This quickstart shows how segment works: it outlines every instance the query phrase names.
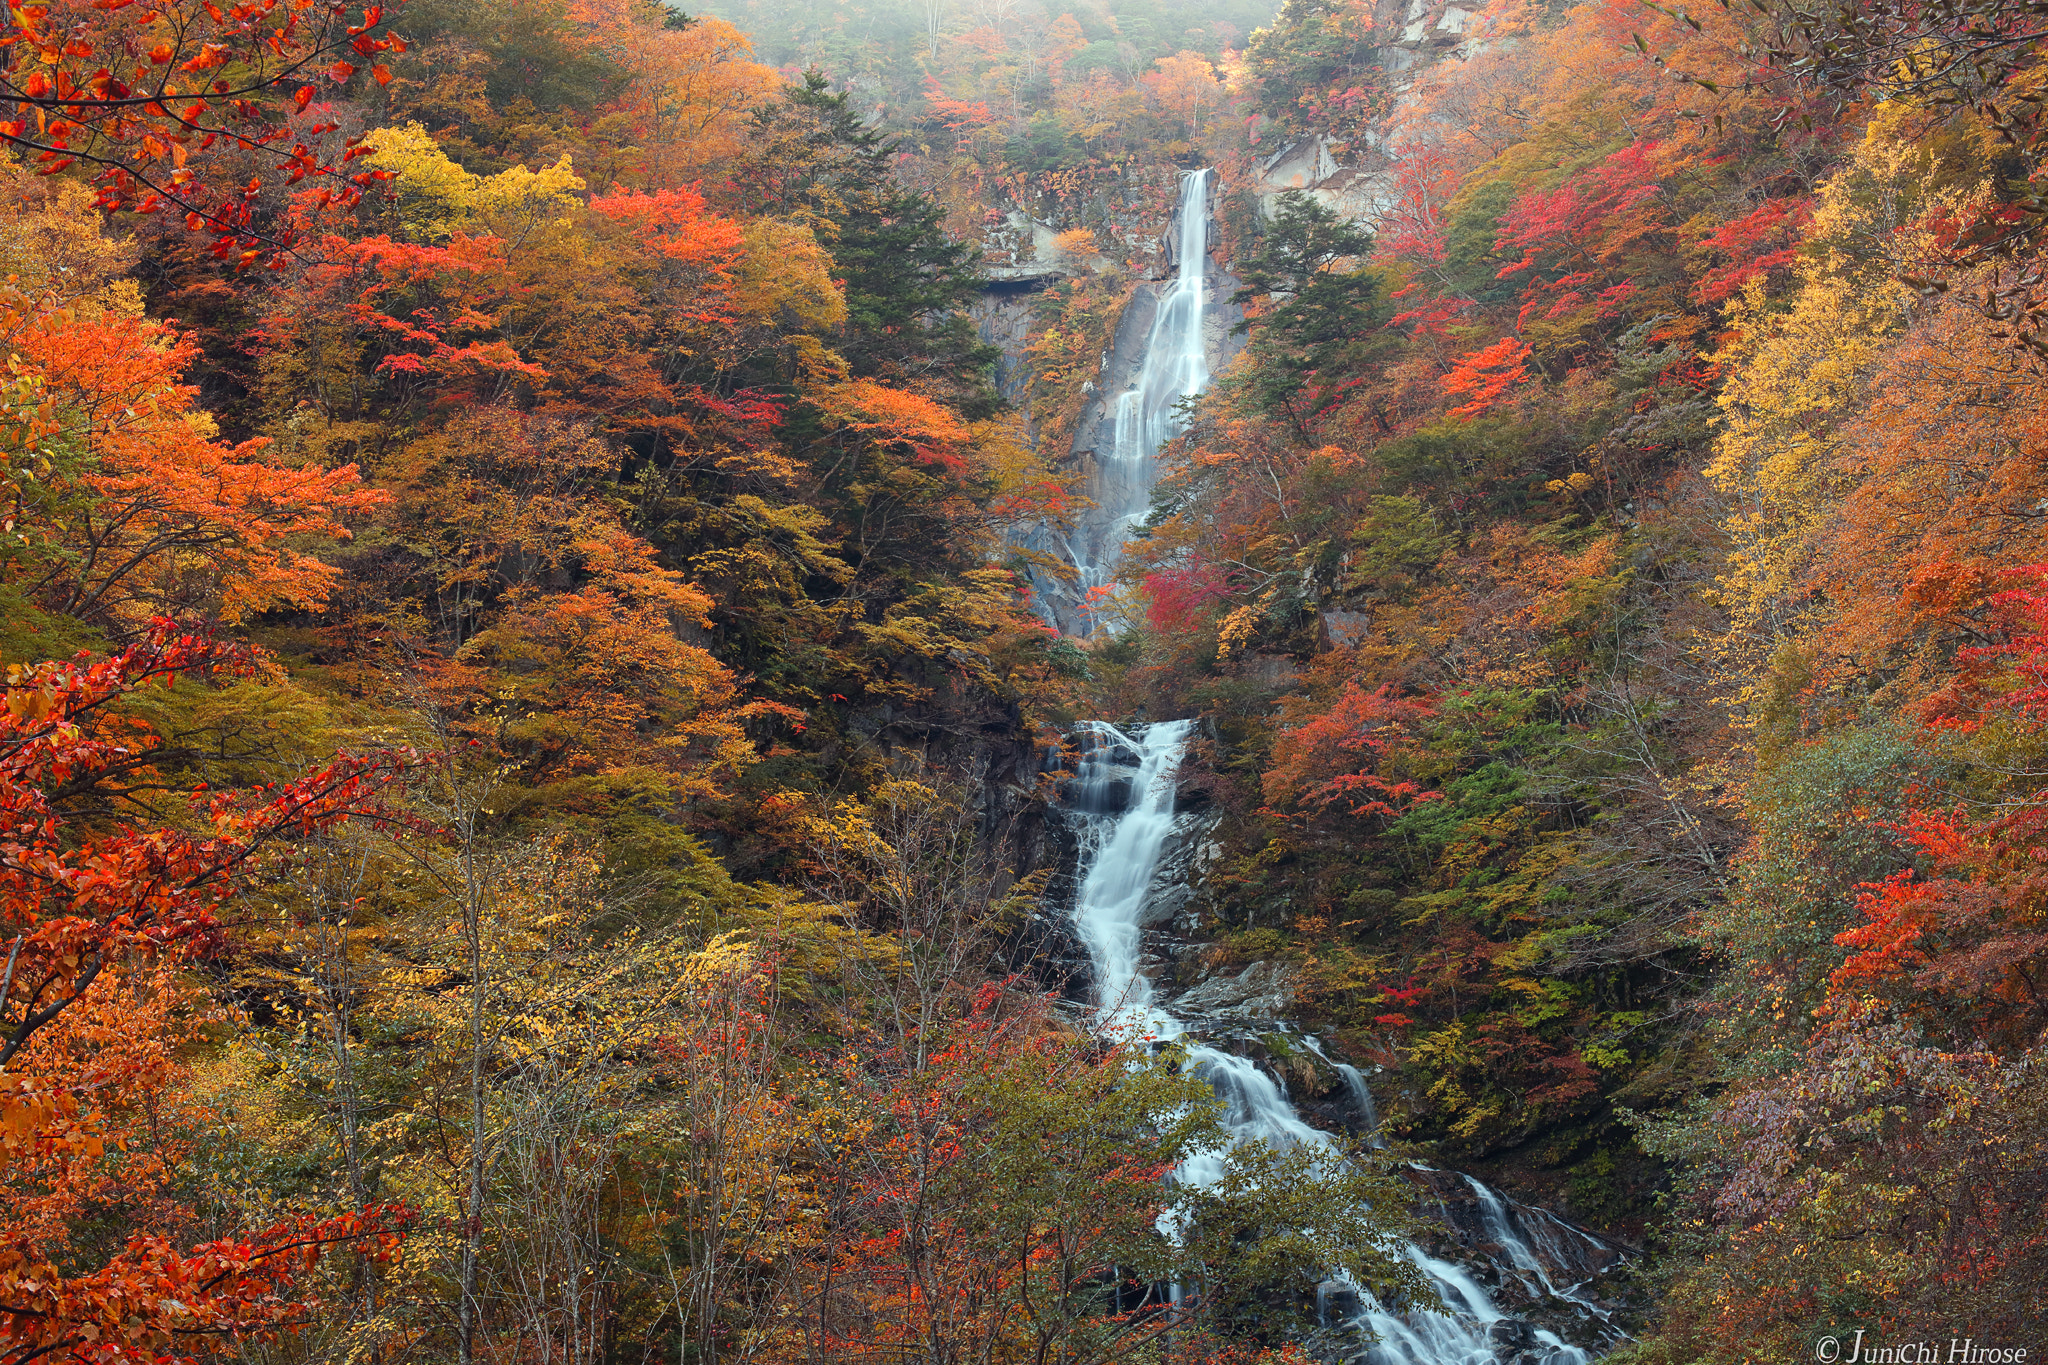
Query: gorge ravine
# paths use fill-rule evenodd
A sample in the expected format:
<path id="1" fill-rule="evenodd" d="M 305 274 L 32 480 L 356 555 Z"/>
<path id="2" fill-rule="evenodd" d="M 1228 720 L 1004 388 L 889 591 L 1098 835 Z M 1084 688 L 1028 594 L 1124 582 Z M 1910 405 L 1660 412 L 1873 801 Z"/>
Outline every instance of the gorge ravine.
<path id="1" fill-rule="evenodd" d="M 1141 1033 L 1182 1042 L 1190 1066 L 1214 1086 L 1226 1108 L 1225 1125 L 1236 1141 L 1331 1144 L 1332 1136 L 1303 1119 L 1280 1081 L 1252 1060 L 1203 1040 L 1200 1022 L 1160 1000 L 1145 966 L 1145 927 L 1158 919 L 1160 859 L 1171 841 L 1199 839 L 1211 824 L 1203 815 L 1177 812 L 1175 773 L 1195 727 L 1189 719 L 1120 728 L 1100 721 L 1080 726 L 1074 736 L 1080 755 L 1061 804 L 1076 845 L 1072 926 L 1089 959 L 1095 1027 L 1108 1034 Z M 1617 1248 L 1541 1210 L 1515 1204 L 1471 1177 L 1416 1167 L 1418 1194 L 1454 1189 L 1462 1218 L 1439 1196 L 1436 1210 L 1466 1253 L 1448 1260 L 1410 1242 L 1401 1249 L 1437 1290 L 1445 1311 L 1395 1312 L 1347 1281 L 1326 1282 L 1318 1292 L 1325 1328 L 1316 1349 L 1326 1359 L 1377 1365 L 1583 1365 L 1622 1336 L 1605 1305 L 1586 1288 L 1617 1261 Z M 1105 404 L 1113 415 L 1114 440 L 1090 478 L 1093 507 L 1068 542 L 1080 589 L 1047 613 L 1078 635 L 1093 631 L 1085 594 L 1110 580 L 1124 540 L 1148 512 L 1159 450 L 1179 429 L 1181 400 L 1200 393 L 1210 379 L 1209 170 L 1187 174 L 1180 190 L 1174 282 L 1160 295 L 1131 384 Z M 1374 1126 L 1370 1089 L 1357 1069 L 1335 1062 L 1365 1132 Z M 1544 1326 L 1503 1307 L 1482 1281 L 1547 1310 Z M 1175 1178 L 1203 1182 L 1221 1173 L 1221 1153 L 1186 1162 Z M 1264 1028 L 1296 1035 L 1286 1020 L 1271 1018 Z M 1320 1042 L 1303 1036 L 1302 1046 L 1321 1054 Z"/>

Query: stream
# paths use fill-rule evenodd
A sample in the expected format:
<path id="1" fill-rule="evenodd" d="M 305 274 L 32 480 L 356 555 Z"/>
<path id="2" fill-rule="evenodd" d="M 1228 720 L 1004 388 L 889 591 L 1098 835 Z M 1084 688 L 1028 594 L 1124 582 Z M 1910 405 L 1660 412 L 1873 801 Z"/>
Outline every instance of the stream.
<path id="1" fill-rule="evenodd" d="M 1187 719 L 1121 729 L 1095 722 L 1074 736 L 1083 750 L 1065 796 L 1064 813 L 1080 850 L 1071 921 L 1090 962 L 1094 1027 L 1106 1036 L 1177 1041 L 1190 1068 L 1216 1088 L 1232 1141 L 1260 1141 L 1284 1148 L 1306 1143 L 1334 1146 L 1333 1135 L 1303 1118 L 1280 1080 L 1252 1060 L 1204 1041 L 1201 1018 L 1188 1018 L 1160 999 L 1146 967 L 1145 934 L 1170 879 L 1160 876 L 1164 851 L 1206 837 L 1208 817 L 1176 812 L 1174 773 L 1194 727 Z M 1457 1237 L 1471 1263 L 1439 1257 L 1413 1242 L 1399 1248 L 1437 1290 L 1446 1312 L 1391 1311 L 1354 1283 L 1332 1280 L 1319 1287 L 1326 1358 L 1370 1365 L 1587 1365 L 1595 1351 L 1567 1340 L 1560 1328 L 1598 1349 L 1622 1338 L 1609 1321 L 1611 1310 L 1589 1287 L 1620 1259 L 1609 1243 L 1540 1209 L 1519 1205 L 1470 1176 L 1415 1166 L 1419 1193 L 1437 1193 L 1436 1213 Z M 1368 1085 L 1357 1068 L 1332 1062 L 1350 1096 L 1355 1124 L 1369 1135 L 1376 1121 Z M 1174 1178 L 1202 1184 L 1222 1176 L 1221 1152 L 1190 1158 Z M 1502 1306 L 1508 1293 L 1542 1314 L 1547 1326 Z M 1285 1020 L 1267 1019 L 1263 1031 L 1289 1032 Z M 1314 1037 L 1295 1033 L 1304 1048 L 1322 1053 Z"/>
<path id="2" fill-rule="evenodd" d="M 1199 990 L 1163 1001 L 1147 968 L 1147 929 L 1172 919 L 1192 872 L 1185 858 L 1162 870 L 1169 849 L 1187 850 L 1205 839 L 1212 822 L 1202 815 L 1176 812 L 1176 773 L 1195 722 L 1170 720 L 1123 729 L 1097 722 L 1077 728 L 1078 764 L 1066 786 L 1061 809 L 1078 847 L 1071 921 L 1091 970 L 1094 1027 L 1108 1037 L 1147 1036 L 1181 1043 L 1190 1068 L 1212 1084 L 1225 1106 L 1224 1123 L 1235 1142 L 1334 1145 L 1332 1134 L 1308 1122 L 1275 1075 L 1211 1037 L 1255 1018 L 1260 1031 L 1288 1037 L 1323 1060 L 1341 1079 L 1348 1125 L 1370 1136 L 1378 1125 L 1369 1085 L 1359 1069 L 1323 1056 L 1320 1043 L 1277 1016 L 1285 991 L 1243 1000 L 1229 1029 L 1206 1029 Z M 1314 1346 L 1319 1358 L 1358 1365 L 1582 1365 L 1624 1337 L 1592 1285 L 1621 1258 L 1611 1244 L 1542 1210 L 1515 1203 L 1470 1176 L 1415 1165 L 1410 1169 L 1425 1213 L 1430 1202 L 1462 1250 L 1451 1260 L 1408 1242 L 1400 1249 L 1437 1290 L 1445 1310 L 1393 1312 L 1356 1284 L 1333 1279 L 1318 1288 L 1323 1330 Z M 1128 387 L 1113 398 L 1113 447 L 1097 459 L 1091 492 L 1095 504 L 1068 544 L 1082 594 L 1111 580 L 1124 540 L 1148 513 L 1159 448 L 1181 429 L 1179 404 L 1209 382 L 1214 300 L 1208 277 L 1209 169 L 1185 176 L 1178 201 L 1175 280 L 1162 292 Z M 1204 1184 L 1222 1174 L 1219 1152 L 1189 1159 L 1174 1177 Z M 1083 610 L 1080 635 L 1093 629 Z"/>

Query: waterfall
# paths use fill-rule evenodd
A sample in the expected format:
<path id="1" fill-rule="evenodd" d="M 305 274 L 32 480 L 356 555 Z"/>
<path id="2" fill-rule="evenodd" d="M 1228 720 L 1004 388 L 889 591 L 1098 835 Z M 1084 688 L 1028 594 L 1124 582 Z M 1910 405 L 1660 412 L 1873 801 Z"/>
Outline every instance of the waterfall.
<path id="1" fill-rule="evenodd" d="M 1307 1046 L 1317 1057 L 1330 1064 L 1342 1080 L 1358 1118 L 1358 1125 L 1371 1145 L 1377 1148 L 1385 1145 L 1378 1132 L 1379 1123 L 1376 1105 L 1362 1074 L 1355 1066 L 1329 1058 L 1318 1041 L 1311 1035 L 1304 1039 Z"/>
<path id="2" fill-rule="evenodd" d="M 1176 720 L 1122 730 L 1097 722 L 1076 732 L 1082 752 L 1064 802 L 1080 843 L 1073 922 L 1092 964 L 1097 1026 L 1106 1035 L 1180 1040 L 1191 1068 L 1214 1086 L 1225 1107 L 1223 1122 L 1235 1141 L 1263 1141 L 1283 1148 L 1305 1143 L 1334 1145 L 1330 1135 L 1304 1122 L 1277 1079 L 1248 1059 L 1206 1045 L 1190 1035 L 1188 1025 L 1159 1003 L 1143 962 L 1143 932 L 1155 874 L 1176 824 L 1174 771 L 1192 728 L 1191 721 Z M 1332 1280 L 1317 1291 L 1327 1324 L 1369 1330 L 1375 1343 L 1345 1357 L 1365 1365 L 1484 1365 L 1499 1360 L 1524 1365 L 1587 1365 L 1590 1353 L 1503 1311 L 1465 1268 L 1408 1243 L 1402 1251 L 1438 1290 L 1445 1312 L 1391 1312 L 1354 1284 Z M 1484 1236 L 1502 1249 L 1494 1268 L 1538 1295 L 1559 1299 L 1605 1323 L 1606 1313 L 1575 1284 L 1559 1287 L 1544 1264 L 1579 1265 L 1562 1242 L 1575 1237 L 1599 1249 L 1598 1240 L 1542 1212 L 1510 1204 L 1482 1183 L 1465 1176 L 1478 1200 Z M 1205 1184 L 1222 1175 L 1221 1153 L 1190 1157 L 1175 1178 Z M 1338 1066 L 1369 1129 L 1377 1120 L 1363 1076 L 1349 1066 Z"/>
<path id="3" fill-rule="evenodd" d="M 1572 1265 L 1571 1239 L 1591 1240 L 1586 1234 L 1542 1211 L 1511 1207 L 1496 1191 L 1469 1176 L 1462 1176 L 1477 1198 L 1483 1230 L 1489 1239 L 1501 1247 L 1513 1269 L 1529 1291 L 1570 1301 L 1604 1321 L 1610 1316 L 1604 1308 L 1580 1293 L 1584 1283 L 1561 1285 L 1555 1283 L 1539 1250 L 1546 1254 L 1551 1265 Z"/>
<path id="4" fill-rule="evenodd" d="M 1113 439 L 1106 455 L 1099 451 L 1091 495 L 1096 505 L 1079 526 L 1070 548 L 1077 573 L 1077 589 L 1084 604 L 1090 591 L 1109 583 L 1127 536 L 1149 513 L 1157 450 L 1180 429 L 1176 408 L 1182 399 L 1201 392 L 1210 380 L 1205 324 L 1210 304 L 1208 281 L 1208 190 L 1213 171 L 1205 169 L 1184 176 L 1179 195 L 1175 279 L 1160 294 L 1140 365 L 1131 385 L 1113 399 Z"/>
<path id="5" fill-rule="evenodd" d="M 1171 768 L 1180 755 L 1192 722 L 1181 720 L 1152 725 L 1133 738 L 1105 725 L 1088 732 L 1095 742 L 1082 757 L 1069 803 L 1088 814 L 1082 856 L 1086 871 L 1081 875 L 1074 918 L 1093 967 L 1096 1002 L 1108 1031 L 1172 1029 L 1172 1020 L 1151 1006 L 1151 985 L 1139 964 L 1140 922 L 1157 862 L 1173 824 L 1174 785 Z"/>

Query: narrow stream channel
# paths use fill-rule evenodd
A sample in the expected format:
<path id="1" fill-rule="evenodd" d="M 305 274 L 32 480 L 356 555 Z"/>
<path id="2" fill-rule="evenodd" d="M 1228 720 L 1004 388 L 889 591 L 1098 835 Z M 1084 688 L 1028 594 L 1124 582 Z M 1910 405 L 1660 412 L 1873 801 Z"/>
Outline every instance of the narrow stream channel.
<path id="1" fill-rule="evenodd" d="M 1306 1122 L 1278 1080 L 1251 1060 L 1203 1042 L 1195 1025 L 1161 1003 L 1143 966 L 1144 932 L 1162 853 L 1185 817 L 1176 817 L 1174 772 L 1192 731 L 1192 721 L 1176 720 L 1123 730 L 1096 722 L 1077 734 L 1084 748 L 1064 802 L 1080 843 L 1072 921 L 1090 960 L 1096 1029 L 1108 1036 L 1176 1040 L 1184 1047 L 1189 1067 L 1213 1085 L 1225 1106 L 1224 1124 L 1236 1142 L 1260 1141 L 1284 1148 L 1306 1143 L 1334 1146 L 1332 1135 Z M 1326 1282 L 1318 1292 L 1326 1326 L 1350 1331 L 1358 1345 L 1342 1358 L 1374 1365 L 1477 1365 L 1500 1360 L 1533 1365 L 1586 1365 L 1593 1352 L 1504 1310 L 1469 1268 L 1406 1242 L 1401 1249 L 1436 1288 L 1447 1312 L 1392 1312 L 1355 1284 Z M 1585 1287 L 1614 1257 L 1603 1241 L 1542 1211 L 1514 1204 L 1471 1176 L 1454 1176 L 1476 1196 L 1481 1247 L 1474 1250 L 1495 1283 L 1516 1282 L 1527 1297 L 1567 1306 L 1581 1321 L 1581 1338 L 1603 1343 L 1617 1337 L 1604 1307 Z M 1221 1152 L 1192 1158 L 1175 1174 L 1177 1179 L 1207 1184 L 1224 1172 Z M 1364 1122 L 1372 1123 L 1370 1091 L 1356 1069 L 1343 1068 Z"/>

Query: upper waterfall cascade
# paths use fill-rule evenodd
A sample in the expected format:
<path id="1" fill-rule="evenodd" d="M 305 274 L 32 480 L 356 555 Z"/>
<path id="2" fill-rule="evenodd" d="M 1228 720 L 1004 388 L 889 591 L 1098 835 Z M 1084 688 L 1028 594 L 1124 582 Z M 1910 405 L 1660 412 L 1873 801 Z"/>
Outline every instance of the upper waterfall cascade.
<path id="1" fill-rule="evenodd" d="M 1178 198 L 1174 278 L 1160 291 L 1139 363 L 1128 387 L 1107 399 L 1112 437 L 1106 449 L 1097 448 L 1088 493 L 1094 505 L 1079 519 L 1065 549 L 1075 569 L 1074 610 L 1066 614 L 1080 634 L 1093 633 L 1093 621 L 1087 607 L 1090 592 L 1109 583 L 1127 537 L 1148 515 L 1159 448 L 1181 429 L 1180 402 L 1205 390 L 1210 380 L 1208 325 L 1215 301 L 1209 257 L 1209 193 L 1214 171 L 1203 169 L 1184 176 Z"/>
<path id="2" fill-rule="evenodd" d="M 1096 1027 L 1105 1034 L 1176 1039 L 1184 1046 L 1189 1066 L 1213 1084 L 1226 1107 L 1225 1126 L 1237 1141 L 1263 1141 L 1279 1146 L 1333 1142 L 1332 1136 L 1306 1122 L 1277 1078 L 1251 1060 L 1200 1041 L 1194 1021 L 1181 1018 L 1159 1001 L 1144 965 L 1144 928 L 1152 913 L 1161 859 L 1171 839 L 1201 817 L 1177 816 L 1175 773 L 1193 724 L 1176 720 L 1122 730 L 1097 722 L 1077 735 L 1084 749 L 1063 803 L 1079 844 L 1073 924 L 1090 960 Z M 1402 1251 L 1437 1288 L 1446 1312 L 1395 1312 L 1350 1282 L 1330 1281 L 1318 1291 L 1326 1324 L 1354 1343 L 1333 1357 L 1366 1365 L 1585 1365 L 1593 1356 L 1555 1332 L 1504 1310 L 1481 1279 L 1571 1317 L 1582 1339 L 1609 1344 L 1621 1335 L 1608 1324 L 1608 1311 L 1586 1288 L 1615 1255 L 1601 1240 L 1540 1210 L 1514 1204 L 1476 1180 L 1417 1168 L 1426 1189 L 1466 1186 L 1476 1199 L 1475 1227 L 1459 1229 L 1486 1265 L 1479 1272 L 1407 1243 Z M 1367 1132 L 1376 1121 L 1363 1077 L 1352 1067 L 1336 1065 Z M 1205 1183 L 1223 1172 L 1221 1154 L 1189 1159 L 1175 1177 Z"/>

